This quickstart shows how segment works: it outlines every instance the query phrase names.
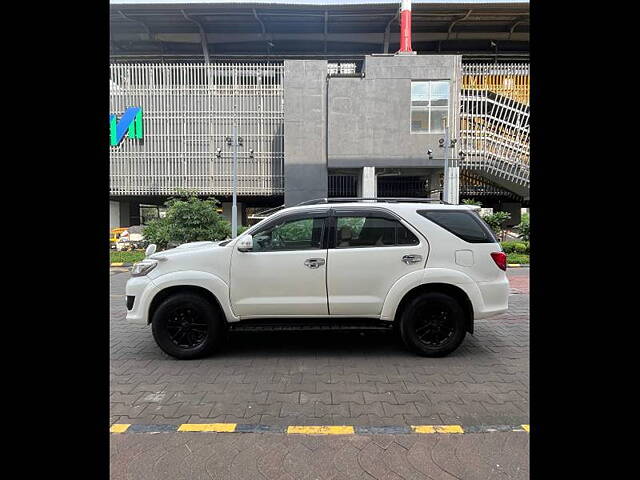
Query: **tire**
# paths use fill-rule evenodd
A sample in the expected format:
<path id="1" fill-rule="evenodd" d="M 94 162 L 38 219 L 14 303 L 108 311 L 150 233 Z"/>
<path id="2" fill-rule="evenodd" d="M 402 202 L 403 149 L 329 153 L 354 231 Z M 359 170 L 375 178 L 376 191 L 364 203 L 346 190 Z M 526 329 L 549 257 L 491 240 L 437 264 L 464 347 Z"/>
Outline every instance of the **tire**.
<path id="1" fill-rule="evenodd" d="M 439 292 L 431 292 L 420 295 L 411 300 L 402 313 L 399 326 L 401 339 L 408 348 L 419 355 L 429 357 L 440 357 L 445 356 L 454 351 L 462 342 L 466 334 L 466 320 L 464 310 L 458 301 L 450 296 Z"/>
<path id="2" fill-rule="evenodd" d="M 210 302 L 201 296 L 193 293 L 177 293 L 165 299 L 157 308 L 152 319 L 152 333 L 157 344 L 167 354 L 178 359 L 192 359 L 204 357 L 214 352 L 221 344 L 225 332 L 224 323 L 217 309 L 212 306 Z"/>

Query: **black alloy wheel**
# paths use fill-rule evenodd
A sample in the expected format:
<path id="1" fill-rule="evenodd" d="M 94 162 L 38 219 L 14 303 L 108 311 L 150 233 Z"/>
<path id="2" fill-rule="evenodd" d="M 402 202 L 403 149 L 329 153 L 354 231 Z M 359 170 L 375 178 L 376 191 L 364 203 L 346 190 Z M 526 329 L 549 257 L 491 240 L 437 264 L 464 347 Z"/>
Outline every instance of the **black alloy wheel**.
<path id="1" fill-rule="evenodd" d="M 211 301 L 196 293 L 185 292 L 174 294 L 164 299 L 155 311 L 152 320 L 152 332 L 158 346 L 166 353 L 178 359 L 191 359 L 203 357 L 211 353 L 219 347 L 225 335 L 225 323 L 219 310 Z"/>
<path id="2" fill-rule="evenodd" d="M 198 347 L 205 341 L 208 334 L 209 326 L 206 321 L 199 319 L 197 310 L 188 306 L 183 306 L 175 309 L 169 316 L 166 326 L 167 332 L 170 339 L 177 347 L 186 349 Z"/>
<path id="3" fill-rule="evenodd" d="M 447 306 L 442 304 L 428 304 L 417 313 L 418 317 L 414 323 L 414 327 L 417 338 L 420 342 L 431 348 L 437 348 L 443 345 L 452 338 L 455 333 L 455 323 L 453 320 L 453 314 Z"/>
<path id="4" fill-rule="evenodd" d="M 438 292 L 430 292 L 421 294 L 410 300 L 397 320 L 399 324 L 400 335 L 405 345 L 411 350 L 422 356 L 435 357 L 444 356 L 454 351 L 462 342 L 466 334 L 467 322 L 464 310 L 458 300 L 446 294 Z"/>

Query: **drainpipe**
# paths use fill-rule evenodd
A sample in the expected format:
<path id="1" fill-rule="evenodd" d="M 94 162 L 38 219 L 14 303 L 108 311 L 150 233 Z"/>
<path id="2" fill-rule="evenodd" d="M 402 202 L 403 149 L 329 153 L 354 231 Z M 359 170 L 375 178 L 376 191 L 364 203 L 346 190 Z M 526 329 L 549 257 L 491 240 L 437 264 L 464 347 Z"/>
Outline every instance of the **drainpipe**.
<path id="1" fill-rule="evenodd" d="M 400 10 L 401 27 L 400 36 L 400 50 L 396 53 L 401 54 L 410 54 L 414 53 L 411 46 L 411 0 L 402 0 Z"/>

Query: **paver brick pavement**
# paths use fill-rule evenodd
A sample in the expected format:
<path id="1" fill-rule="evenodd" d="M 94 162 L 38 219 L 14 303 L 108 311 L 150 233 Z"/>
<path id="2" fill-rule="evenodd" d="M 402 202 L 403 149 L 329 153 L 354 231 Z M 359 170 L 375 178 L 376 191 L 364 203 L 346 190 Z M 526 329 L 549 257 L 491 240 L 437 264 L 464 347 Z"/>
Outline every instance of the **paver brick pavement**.
<path id="1" fill-rule="evenodd" d="M 112 435 L 110 444 L 111 454 L 111 480 L 149 479 L 194 480 L 259 479 L 324 479 L 339 480 L 360 479 L 449 480 L 455 478 L 487 480 L 508 478 L 516 480 L 529 478 L 528 458 L 529 434 L 521 432 L 497 432 L 485 434 L 446 435 L 414 435 L 318 436 L 244 433 L 240 434 L 192 433 L 177 433 Z"/>
<path id="2" fill-rule="evenodd" d="M 474 336 L 468 335 L 458 350 L 445 358 L 423 358 L 406 351 L 392 334 L 384 333 L 335 332 L 232 334 L 223 351 L 211 357 L 190 361 L 178 361 L 162 353 L 153 340 L 149 327 L 128 323 L 125 319 L 124 285 L 129 276 L 127 272 L 111 273 L 110 359 L 111 423 L 149 423 L 172 424 L 196 421 L 200 423 L 227 422 L 237 423 L 296 424 L 408 425 L 419 423 L 485 424 L 490 425 L 528 423 L 529 361 L 529 322 L 528 269 L 509 270 L 512 292 L 509 311 L 497 317 L 476 321 Z"/>

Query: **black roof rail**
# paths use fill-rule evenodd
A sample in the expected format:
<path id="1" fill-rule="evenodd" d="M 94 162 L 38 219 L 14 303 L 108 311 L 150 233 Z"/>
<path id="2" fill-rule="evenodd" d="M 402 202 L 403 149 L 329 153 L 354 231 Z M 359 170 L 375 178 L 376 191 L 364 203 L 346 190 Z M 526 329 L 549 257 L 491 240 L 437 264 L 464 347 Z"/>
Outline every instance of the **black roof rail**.
<path id="1" fill-rule="evenodd" d="M 319 198 L 306 201 L 297 204 L 294 206 L 314 205 L 319 204 L 338 203 L 359 202 L 370 201 L 392 203 L 404 202 L 417 203 L 436 203 L 448 205 L 452 205 L 450 203 L 439 199 L 403 197 L 369 197 L 365 198 L 357 197 L 334 197 L 330 198 Z"/>

